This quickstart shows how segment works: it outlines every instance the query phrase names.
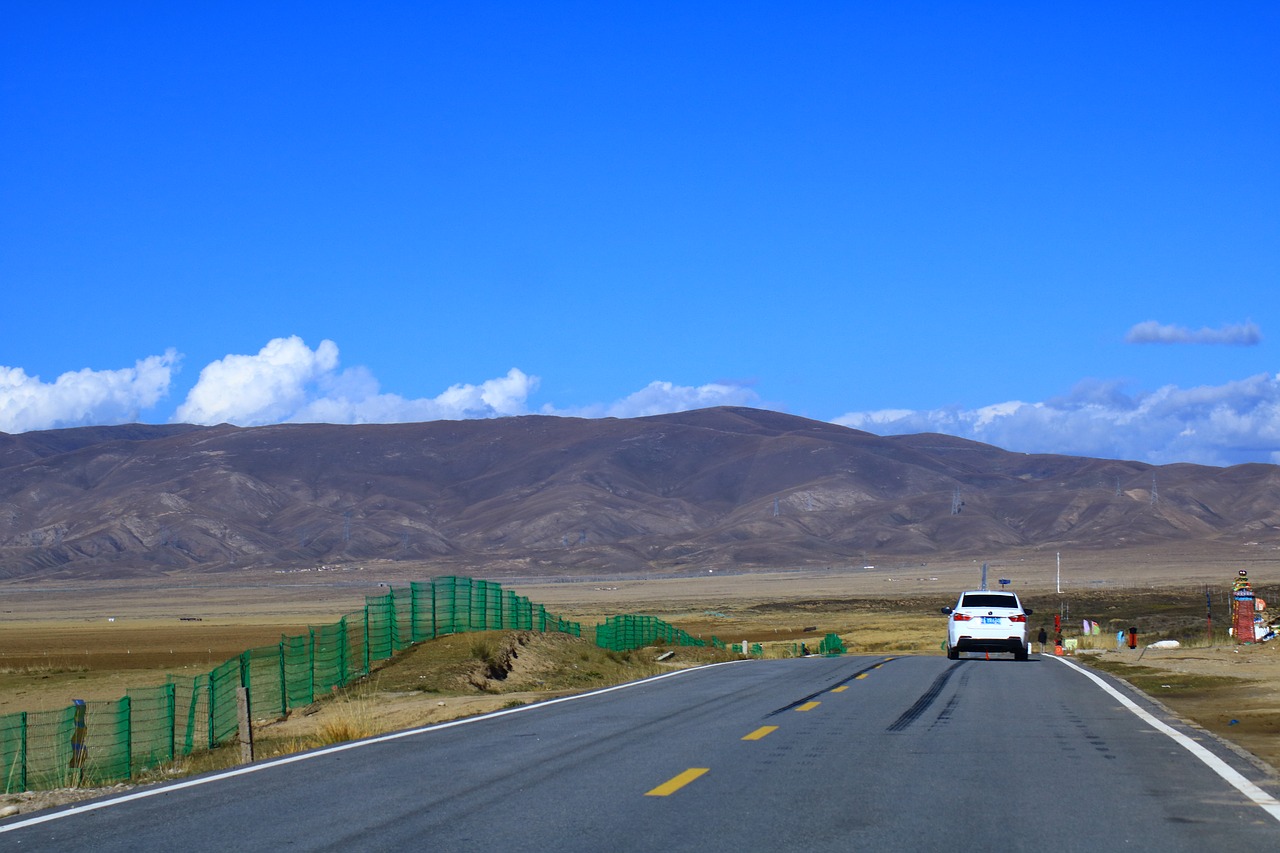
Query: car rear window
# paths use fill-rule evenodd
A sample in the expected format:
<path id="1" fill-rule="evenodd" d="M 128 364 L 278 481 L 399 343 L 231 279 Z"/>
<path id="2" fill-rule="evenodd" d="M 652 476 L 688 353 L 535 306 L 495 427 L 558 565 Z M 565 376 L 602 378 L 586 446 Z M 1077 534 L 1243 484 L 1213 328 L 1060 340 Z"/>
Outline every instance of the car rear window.
<path id="1" fill-rule="evenodd" d="M 980 593 L 978 594 L 967 594 L 962 597 L 962 607 L 989 608 L 993 607 L 1017 609 L 1019 605 L 1016 598 L 1010 595 L 998 594 Z"/>

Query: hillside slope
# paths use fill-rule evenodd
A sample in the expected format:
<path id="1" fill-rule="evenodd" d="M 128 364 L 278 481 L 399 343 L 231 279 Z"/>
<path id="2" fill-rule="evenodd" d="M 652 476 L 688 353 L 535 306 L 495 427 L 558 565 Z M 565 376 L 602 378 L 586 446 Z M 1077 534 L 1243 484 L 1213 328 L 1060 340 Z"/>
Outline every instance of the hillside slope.
<path id="1" fill-rule="evenodd" d="M 0 435 L 0 574 L 6 577 L 299 565 L 359 560 L 435 560 L 460 567 L 532 567 L 542 571 L 631 571 L 699 566 L 770 566 L 845 563 L 877 555 L 984 554 L 1021 546 L 1097 548 L 1220 538 L 1280 543 L 1280 469 L 1266 464 L 1218 468 L 1023 454 L 944 435 L 880 436 L 779 413 L 739 408 L 721 408 L 644 418 L 590 420 L 541 416 L 392 425 L 280 425 L 254 428 L 132 425 Z"/>

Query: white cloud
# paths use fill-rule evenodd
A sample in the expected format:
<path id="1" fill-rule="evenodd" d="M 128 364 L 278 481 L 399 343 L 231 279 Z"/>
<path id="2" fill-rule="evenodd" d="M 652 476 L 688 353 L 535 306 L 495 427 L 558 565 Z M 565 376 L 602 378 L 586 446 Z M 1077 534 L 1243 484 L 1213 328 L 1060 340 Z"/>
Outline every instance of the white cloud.
<path id="1" fill-rule="evenodd" d="M 295 422 L 338 423 L 394 423 L 513 416 L 527 413 L 526 400 L 538 385 L 538 378 L 513 368 L 504 376 L 477 384 L 456 384 L 434 398 L 407 399 L 398 395 L 378 393 L 378 384 L 364 368 L 354 368 L 334 377 L 332 382 L 326 382 L 328 392 L 310 401 L 286 419 Z"/>
<path id="2" fill-rule="evenodd" d="M 14 433 L 32 430 L 134 422 L 139 421 L 141 412 L 157 404 L 169 390 L 171 378 L 181 357 L 170 348 L 163 355 L 147 357 L 136 362 L 133 368 L 97 371 L 89 369 L 64 373 L 51 383 L 45 383 L 37 376 L 30 376 L 21 368 L 0 366 L 0 431 Z"/>
<path id="3" fill-rule="evenodd" d="M 338 366 L 338 347 L 331 341 L 325 340 L 313 351 L 297 336 L 272 340 L 255 355 L 231 354 L 206 366 L 201 372 L 198 381 L 176 413 L 176 421 L 203 424 L 231 423 L 239 425 L 256 425 L 283 421 L 307 403 L 309 386 Z"/>
<path id="4" fill-rule="evenodd" d="M 613 417 L 620 418 L 641 417 L 718 406 L 759 406 L 759 397 L 753 389 L 739 384 L 713 383 L 697 386 L 683 386 L 663 381 L 654 381 L 644 388 L 614 402 L 558 411 L 550 405 L 543 407 L 543 413 L 567 416 L 588 417 Z"/>
<path id="5" fill-rule="evenodd" d="M 338 347 L 331 341 L 325 340 L 313 351 L 297 336 L 272 340 L 257 355 L 230 355 L 203 368 L 198 382 L 176 413 L 175 421 L 205 424 L 225 422 L 246 426 L 285 422 L 385 423 L 527 415 L 529 398 L 539 386 L 539 378 L 512 367 L 506 375 L 476 384 L 463 383 L 451 386 L 435 397 L 412 399 L 381 391 L 375 377 L 363 366 L 338 371 Z M 634 417 L 725 405 L 758 405 L 756 392 L 740 384 L 716 383 L 690 387 L 657 380 L 618 401 L 570 409 L 559 409 L 549 404 L 540 409 L 543 414 L 586 417 Z"/>
<path id="6" fill-rule="evenodd" d="M 1161 324 L 1155 321 L 1147 321 L 1134 325 L 1127 333 L 1125 339 L 1126 343 L 1147 344 L 1199 344 L 1245 346 L 1257 345 L 1262 339 L 1260 329 L 1254 322 L 1227 325 L 1217 329 L 1204 328 L 1194 330 L 1174 325 Z"/>
<path id="7" fill-rule="evenodd" d="M 537 387 L 538 379 L 513 368 L 504 376 L 477 384 L 455 384 L 435 398 L 407 399 L 398 395 L 380 393 L 378 381 L 366 368 L 357 367 L 338 372 L 339 349 L 332 341 L 324 340 L 313 351 L 297 336 L 273 339 L 255 355 L 229 355 L 204 367 L 196 385 L 174 415 L 176 421 L 202 424 L 229 423 L 246 426 L 285 422 L 384 423 L 489 417 L 524 414 L 527 397 Z"/>
<path id="8" fill-rule="evenodd" d="M 900 410 L 849 413 L 835 419 L 836 423 L 880 434 L 938 432 L 972 439 L 1011 450 L 1141 460 L 1155 465 L 1182 461 L 1221 466 L 1256 460 L 1280 463 L 1280 377 L 1262 374 L 1223 385 L 1184 389 L 1169 385 L 1149 394 L 1126 396 L 1115 383 L 1084 382 L 1065 397 L 1038 403 L 1008 402 L 972 410 L 953 408 L 924 411 Z"/>

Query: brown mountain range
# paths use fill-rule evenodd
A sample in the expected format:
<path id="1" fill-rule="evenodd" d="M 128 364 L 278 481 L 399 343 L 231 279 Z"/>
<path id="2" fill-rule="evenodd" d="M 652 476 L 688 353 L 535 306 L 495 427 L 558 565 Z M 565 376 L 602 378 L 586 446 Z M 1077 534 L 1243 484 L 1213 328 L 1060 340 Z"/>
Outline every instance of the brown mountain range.
<path id="1" fill-rule="evenodd" d="M 1018 548 L 1112 548 L 1196 541 L 1280 543 L 1280 467 L 1261 464 L 1216 468 L 1008 452 L 988 445 L 938 434 L 885 437 L 766 410 L 720 408 L 643 418 L 590 420 L 542 416 L 390 425 L 282 425 L 257 428 L 125 425 L 0 435 L 0 577 L 82 577 L 255 566 L 293 567 L 375 560 L 428 560 L 453 570 L 518 573 L 666 571 L 697 567 L 728 568 L 852 564 L 888 555 L 987 555 Z"/>

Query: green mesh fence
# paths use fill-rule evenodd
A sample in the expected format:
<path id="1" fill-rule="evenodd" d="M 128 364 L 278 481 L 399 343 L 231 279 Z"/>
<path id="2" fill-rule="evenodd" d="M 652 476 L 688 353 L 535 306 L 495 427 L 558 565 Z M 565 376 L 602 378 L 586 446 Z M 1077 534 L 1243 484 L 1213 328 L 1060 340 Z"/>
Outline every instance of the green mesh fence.
<path id="1" fill-rule="evenodd" d="M 704 646 L 705 642 L 658 618 L 634 614 L 608 617 L 605 623 L 596 626 L 596 646 L 615 651 L 626 651 L 660 643 L 684 646 Z"/>
<path id="2" fill-rule="evenodd" d="M 25 747 L 26 766 L 23 772 L 28 789 L 45 789 L 71 786 L 79 782 L 79 774 L 72 765 L 72 746 L 77 712 L 83 713 L 78 705 L 55 711 L 31 712 L 26 714 Z"/>
<path id="3" fill-rule="evenodd" d="M 99 786 L 118 779 L 128 778 L 132 775 L 131 720 L 131 702 L 127 696 L 115 701 L 93 701 L 85 703 L 86 709 L 83 731 L 83 742 L 78 749 L 73 735 L 71 769 L 80 773 L 73 783 L 91 786 Z M 79 720 L 73 720 L 73 727 L 79 730 Z"/>
<path id="4" fill-rule="evenodd" d="M 0 771 L 6 792 L 27 790 L 27 752 L 28 714 L 23 712 L 0 716 Z"/>
<path id="5" fill-rule="evenodd" d="M 238 690 L 246 687 L 253 719 L 280 717 L 368 674 L 373 666 L 416 642 L 465 631 L 512 629 L 555 631 L 581 636 L 581 624 L 557 616 L 492 582 L 462 577 L 442 577 L 366 598 L 363 610 L 347 614 L 334 624 L 310 627 L 305 635 L 283 636 L 277 645 L 250 649 L 209 671 L 192 677 L 172 675 L 159 687 L 130 689 L 120 700 L 79 702 L 63 710 L 0 715 L 0 772 L 5 792 L 112 783 L 182 756 L 236 741 L 239 728 Z"/>
<path id="6" fill-rule="evenodd" d="M 209 725 L 210 746 L 230 741 L 238 734 L 238 704 L 236 692 L 241 685 L 241 659 L 237 657 L 227 661 L 210 671 L 208 679 Z"/>
<path id="7" fill-rule="evenodd" d="M 132 688 L 128 689 L 129 709 L 131 771 L 135 772 L 157 766 L 173 760 L 175 756 L 175 684 L 169 683 L 157 687 L 149 688 Z"/>
<path id="8" fill-rule="evenodd" d="M 260 647 L 248 650 L 241 656 L 244 678 L 244 685 L 250 689 L 253 711 L 257 717 L 282 717 L 287 713 L 288 705 L 283 668 L 284 658 L 282 644 Z"/>
<path id="9" fill-rule="evenodd" d="M 290 636 L 282 637 L 281 646 L 284 675 L 284 691 L 288 707 L 292 708 L 303 707 L 312 703 L 315 695 L 311 651 L 311 635 Z"/>
<path id="10" fill-rule="evenodd" d="M 392 594 L 374 597 L 366 597 L 365 618 L 366 636 L 365 640 L 371 660 L 383 660 L 391 657 L 396 649 L 398 630 L 396 616 L 395 599 Z"/>
<path id="11" fill-rule="evenodd" d="M 846 649 L 842 639 L 838 634 L 830 633 L 824 637 L 819 646 L 819 654 L 826 655 L 841 655 L 845 653 Z"/>
<path id="12" fill-rule="evenodd" d="M 193 677 L 169 676 L 168 680 L 175 688 L 174 736 L 176 754 L 186 755 L 198 750 L 211 748 L 214 744 L 211 735 L 209 697 L 209 675 L 205 673 Z"/>

